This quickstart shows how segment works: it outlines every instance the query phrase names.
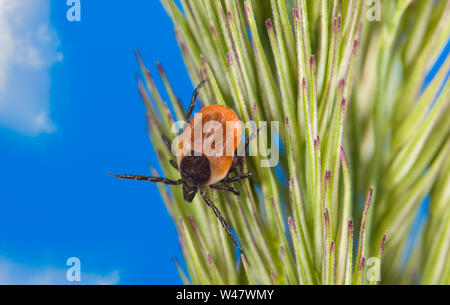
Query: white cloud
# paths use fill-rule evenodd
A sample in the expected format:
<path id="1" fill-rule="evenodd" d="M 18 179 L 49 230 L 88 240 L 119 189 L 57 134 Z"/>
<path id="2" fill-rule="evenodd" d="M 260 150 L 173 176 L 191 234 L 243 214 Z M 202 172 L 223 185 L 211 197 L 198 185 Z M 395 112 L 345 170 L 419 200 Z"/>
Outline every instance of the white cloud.
<path id="1" fill-rule="evenodd" d="M 50 89 L 50 69 L 53 64 L 62 60 L 63 56 L 58 51 L 59 41 L 57 36 L 50 24 L 50 0 L 0 0 L 0 126 L 4 126 L 24 134 L 34 136 L 43 133 L 53 132 L 56 128 L 50 117 L 49 93 Z"/>
<path id="2" fill-rule="evenodd" d="M 85 267 L 81 264 L 81 282 L 70 282 L 66 280 L 66 271 L 68 270 L 63 267 L 59 268 L 52 266 L 31 266 L 17 263 L 7 258 L 0 257 L 0 285 L 11 285 L 15 284 L 22 285 L 34 284 L 36 285 L 59 284 L 82 284 L 105 285 L 114 285 L 119 283 L 119 272 L 116 270 L 104 275 L 84 272 Z"/>

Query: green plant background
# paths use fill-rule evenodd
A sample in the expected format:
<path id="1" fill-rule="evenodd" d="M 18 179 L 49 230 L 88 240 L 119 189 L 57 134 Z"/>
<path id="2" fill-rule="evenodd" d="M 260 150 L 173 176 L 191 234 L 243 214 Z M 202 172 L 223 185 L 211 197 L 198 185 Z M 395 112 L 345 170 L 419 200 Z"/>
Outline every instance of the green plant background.
<path id="1" fill-rule="evenodd" d="M 246 0 L 181 0 L 181 8 L 173 0 L 160 0 L 174 24 L 175 33 L 187 68 L 194 86 L 206 79 L 207 83 L 200 95 L 202 105 L 219 104 L 233 108 L 243 121 L 280 121 L 278 133 L 283 147 L 278 168 L 259 167 L 261 157 L 246 157 L 246 169 L 255 173 L 252 179 L 235 185 L 242 193 L 239 197 L 218 191 L 207 192 L 232 226 L 242 246 L 242 251 L 234 247 L 210 209 L 198 197 L 190 205 L 183 200 L 181 187 L 166 188 L 160 184 L 160 192 L 177 227 L 188 274 L 178 267 L 184 283 L 202 284 L 450 284 L 450 137 L 449 85 L 447 81 L 450 68 L 450 57 L 446 58 L 426 88 L 422 89 L 425 78 L 450 37 L 450 1 L 414 0 L 373 1 L 371 5 L 359 0 Z M 163 99 L 138 54 L 143 74 L 138 87 L 147 108 L 149 134 L 166 177 L 178 177 L 179 173 L 169 165 L 170 154 L 161 139 L 162 132 L 169 136 L 173 120 L 184 120 L 184 112 L 161 65 L 159 70 L 169 97 L 170 107 Z M 424 227 L 410 250 L 410 233 L 417 217 L 420 204 L 428 193 L 430 204 Z M 373 20 L 379 3 L 379 21 Z"/>

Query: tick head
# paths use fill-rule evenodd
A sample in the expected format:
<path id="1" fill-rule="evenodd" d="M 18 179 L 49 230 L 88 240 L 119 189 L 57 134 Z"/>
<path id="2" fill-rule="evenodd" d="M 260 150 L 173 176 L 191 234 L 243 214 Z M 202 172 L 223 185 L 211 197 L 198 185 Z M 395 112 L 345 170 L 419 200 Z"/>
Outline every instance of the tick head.
<path id="1" fill-rule="evenodd" d="M 192 202 L 197 192 L 197 190 L 196 188 L 192 188 L 187 185 L 184 184 L 183 187 L 183 194 L 184 200 L 188 202 Z"/>

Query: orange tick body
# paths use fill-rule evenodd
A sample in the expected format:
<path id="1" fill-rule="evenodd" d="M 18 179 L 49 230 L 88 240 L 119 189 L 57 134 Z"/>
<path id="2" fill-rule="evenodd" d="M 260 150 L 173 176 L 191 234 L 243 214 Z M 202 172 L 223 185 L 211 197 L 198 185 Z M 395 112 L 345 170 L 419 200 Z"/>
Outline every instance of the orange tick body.
<path id="1" fill-rule="evenodd" d="M 240 121 L 234 111 L 227 107 L 219 105 L 211 105 L 202 109 L 194 116 L 189 125 L 183 132 L 179 138 L 177 162 L 182 178 L 190 185 L 194 187 L 203 187 L 215 184 L 225 178 L 233 164 L 234 153 L 241 141 L 241 135 L 242 129 Z M 196 137 L 195 124 L 201 124 L 200 129 L 202 135 Z M 188 142 L 191 145 L 183 145 Z"/>
<path id="2" fill-rule="evenodd" d="M 242 126 L 238 117 L 230 108 L 219 105 L 208 106 L 202 109 L 190 120 L 200 88 L 205 84 L 204 80 L 195 90 L 188 110 L 186 114 L 186 123 L 189 123 L 180 135 L 176 153 L 177 161 L 170 160 L 171 165 L 180 172 L 181 179 L 175 180 L 159 177 L 153 177 L 133 175 L 112 175 L 119 178 L 162 183 L 170 185 L 183 185 L 183 198 L 188 202 L 192 202 L 197 192 L 211 209 L 219 220 L 234 244 L 239 247 L 238 242 L 234 237 L 228 224 L 212 200 L 206 196 L 206 187 L 213 189 L 231 192 L 239 196 L 239 191 L 228 184 L 252 177 L 250 172 L 232 176 L 236 170 L 241 168 L 242 157 L 234 155 L 236 150 L 241 141 Z M 169 151 L 172 151 L 172 144 L 166 136 L 161 136 Z M 244 149 L 248 149 L 249 141 L 257 134 L 258 130 L 246 140 Z M 196 124 L 201 125 L 196 130 Z"/>

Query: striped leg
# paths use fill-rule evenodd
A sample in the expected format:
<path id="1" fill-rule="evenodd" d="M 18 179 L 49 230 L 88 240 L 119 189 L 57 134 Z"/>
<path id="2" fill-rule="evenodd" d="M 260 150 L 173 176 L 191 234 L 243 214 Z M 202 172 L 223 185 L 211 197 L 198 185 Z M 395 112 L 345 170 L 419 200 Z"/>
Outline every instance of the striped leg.
<path id="1" fill-rule="evenodd" d="M 173 180 L 165 178 L 158 177 L 154 177 L 135 175 L 122 175 L 124 174 L 118 175 L 114 175 L 110 173 L 109 174 L 115 178 L 126 179 L 141 181 L 145 181 L 158 183 L 162 183 L 170 185 L 178 185 L 182 183 L 182 179 L 177 180 Z"/>
<path id="2" fill-rule="evenodd" d="M 213 211 L 216 217 L 218 218 L 229 237 L 236 246 L 237 247 L 241 249 L 230 228 L 228 224 L 218 209 L 215 205 L 212 200 L 211 200 L 206 196 L 205 189 L 200 189 L 200 194 L 203 199 L 206 203 Z"/>

